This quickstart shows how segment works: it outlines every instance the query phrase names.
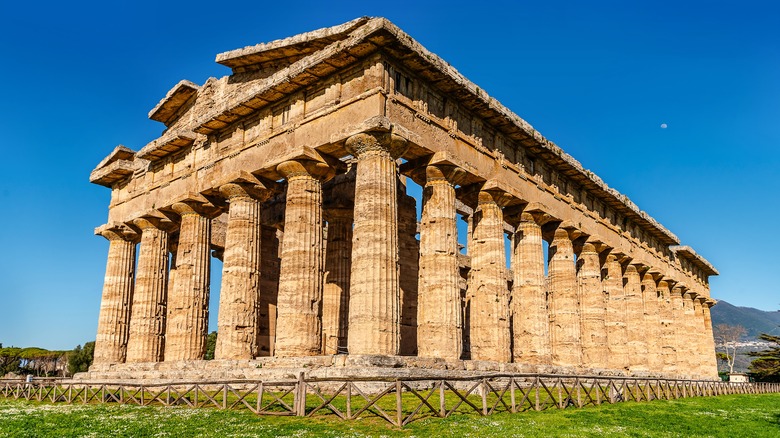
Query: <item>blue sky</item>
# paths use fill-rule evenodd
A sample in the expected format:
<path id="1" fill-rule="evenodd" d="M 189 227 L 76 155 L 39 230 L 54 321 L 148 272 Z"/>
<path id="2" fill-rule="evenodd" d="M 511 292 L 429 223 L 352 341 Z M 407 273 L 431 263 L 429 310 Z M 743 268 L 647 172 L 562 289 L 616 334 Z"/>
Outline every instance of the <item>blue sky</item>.
<path id="1" fill-rule="evenodd" d="M 533 2 L 374 2 L 189 2 L 177 5 L 167 2 L 12 2 L 3 6 L 0 112 L 0 206 L 0 344 L 65 349 L 94 339 L 108 243 L 91 231 L 106 220 L 110 190 L 88 183 L 89 171 L 119 143 L 137 150 L 161 133 L 163 126 L 146 118 L 148 111 L 182 78 L 201 84 L 210 76 L 225 76 L 230 70 L 213 62 L 217 53 L 341 23 L 362 15 L 385 16 L 527 121 L 613 187 L 621 191 L 716 266 L 722 275 L 711 280 L 712 296 L 735 304 L 773 310 L 780 308 L 778 273 L 780 177 L 780 6 L 771 1 Z"/>

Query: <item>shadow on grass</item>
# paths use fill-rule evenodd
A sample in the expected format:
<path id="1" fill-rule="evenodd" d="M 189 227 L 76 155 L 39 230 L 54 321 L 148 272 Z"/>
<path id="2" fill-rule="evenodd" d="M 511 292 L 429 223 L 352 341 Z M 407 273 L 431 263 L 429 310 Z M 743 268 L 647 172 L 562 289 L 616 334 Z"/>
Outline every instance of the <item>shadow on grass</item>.
<path id="1" fill-rule="evenodd" d="M 772 425 L 776 426 L 776 427 L 780 428 L 780 412 L 776 413 L 774 413 L 773 416 L 774 422 L 773 420 Z"/>

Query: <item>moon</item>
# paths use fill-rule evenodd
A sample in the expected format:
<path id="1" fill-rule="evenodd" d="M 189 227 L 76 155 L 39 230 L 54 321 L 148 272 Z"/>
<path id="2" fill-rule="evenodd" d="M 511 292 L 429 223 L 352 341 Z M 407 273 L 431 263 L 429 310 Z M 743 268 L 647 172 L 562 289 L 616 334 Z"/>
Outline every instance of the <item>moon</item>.
<path id="1" fill-rule="evenodd" d="M 662 123 L 660 126 L 661 129 L 665 129 L 669 126 L 665 123 Z"/>

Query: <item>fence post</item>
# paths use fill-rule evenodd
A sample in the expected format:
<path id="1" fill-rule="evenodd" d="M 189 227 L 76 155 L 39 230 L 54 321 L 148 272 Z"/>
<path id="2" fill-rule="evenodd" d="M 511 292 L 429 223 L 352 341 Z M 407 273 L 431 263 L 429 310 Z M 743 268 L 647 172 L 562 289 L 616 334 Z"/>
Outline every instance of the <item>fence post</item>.
<path id="1" fill-rule="evenodd" d="M 440 408 L 439 416 L 443 418 L 446 416 L 445 390 L 444 380 L 442 380 L 441 382 L 440 380 L 439 391 L 440 403 L 439 410 Z"/>
<path id="2" fill-rule="evenodd" d="M 306 389 L 304 377 L 304 373 L 300 371 L 298 378 L 297 385 L 296 383 L 295 399 L 296 415 L 301 417 L 305 416 L 306 404 Z"/>
<path id="3" fill-rule="evenodd" d="M 396 398 L 396 419 L 398 427 L 402 427 L 403 420 L 402 401 L 402 388 L 401 381 L 397 378 L 395 382 Z"/>

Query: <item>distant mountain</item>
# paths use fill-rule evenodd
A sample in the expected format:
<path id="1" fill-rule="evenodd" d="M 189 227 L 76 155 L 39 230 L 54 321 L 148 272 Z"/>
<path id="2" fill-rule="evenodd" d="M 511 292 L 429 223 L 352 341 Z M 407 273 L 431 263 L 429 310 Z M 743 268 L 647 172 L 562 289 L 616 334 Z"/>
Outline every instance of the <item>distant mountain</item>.
<path id="1" fill-rule="evenodd" d="M 735 306 L 725 301 L 721 300 L 711 309 L 712 321 L 713 327 L 719 324 L 738 325 L 745 327 L 748 339 L 756 339 L 760 333 L 780 334 L 780 312 L 776 311 L 765 311 L 748 307 L 741 307 Z"/>

